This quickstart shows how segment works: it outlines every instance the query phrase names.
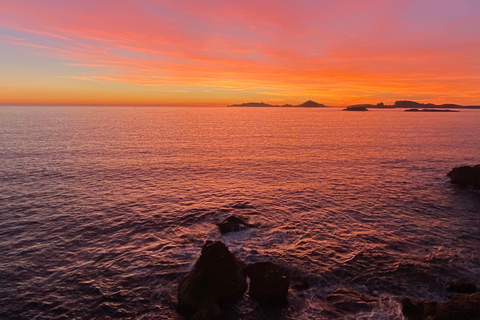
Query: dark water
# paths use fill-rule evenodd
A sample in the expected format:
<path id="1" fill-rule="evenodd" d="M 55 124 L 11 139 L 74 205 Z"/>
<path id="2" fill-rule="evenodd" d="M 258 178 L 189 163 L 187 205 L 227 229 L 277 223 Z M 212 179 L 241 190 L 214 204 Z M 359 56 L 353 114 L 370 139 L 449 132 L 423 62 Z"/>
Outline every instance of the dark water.
<path id="1" fill-rule="evenodd" d="M 272 260 L 286 267 L 292 276 L 306 278 L 311 286 L 306 290 L 290 289 L 288 308 L 277 310 L 265 309 L 249 300 L 248 295 L 234 307 L 229 316 L 234 319 L 402 319 L 398 298 L 405 296 L 443 300 L 449 297 L 446 286 L 455 281 L 480 282 L 480 195 L 478 191 L 453 187 L 444 175 L 454 166 L 480 163 L 480 111 L 462 111 L 458 113 L 405 113 L 400 110 L 374 110 L 366 113 L 342 112 L 337 109 L 191 108 L 91 108 L 1 107 L 0 115 L 0 319 L 182 319 L 175 311 L 177 284 L 196 261 L 205 239 L 223 240 L 235 255 L 246 262 Z M 325 297 L 339 288 L 345 288 L 369 300 L 370 308 L 340 309 Z M 256 227 L 246 231 L 221 236 L 215 224 L 233 213 L 246 216 Z"/>

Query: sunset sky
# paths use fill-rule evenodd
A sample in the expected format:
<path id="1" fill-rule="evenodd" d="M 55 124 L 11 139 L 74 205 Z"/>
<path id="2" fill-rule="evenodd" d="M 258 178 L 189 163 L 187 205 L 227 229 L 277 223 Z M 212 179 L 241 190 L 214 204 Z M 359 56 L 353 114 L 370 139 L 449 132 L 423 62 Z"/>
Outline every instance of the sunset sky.
<path id="1" fill-rule="evenodd" d="M 0 0 L 0 104 L 57 105 L 114 105 L 118 104 L 151 105 L 222 105 L 252 101 L 275 103 L 302 103 L 311 95 L 312 100 L 332 106 L 342 106 L 355 103 L 389 103 L 405 99 L 426 102 L 480 105 L 480 0 L 474 0 L 189 0 Z"/>

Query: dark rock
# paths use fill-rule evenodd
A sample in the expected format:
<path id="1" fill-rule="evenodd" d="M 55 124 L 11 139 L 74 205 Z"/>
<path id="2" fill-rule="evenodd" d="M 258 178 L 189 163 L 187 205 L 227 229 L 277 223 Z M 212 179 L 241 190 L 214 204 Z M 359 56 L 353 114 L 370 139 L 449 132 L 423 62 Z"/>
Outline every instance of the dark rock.
<path id="1" fill-rule="evenodd" d="M 468 186 L 470 185 L 477 189 L 480 189 L 480 164 L 473 166 L 465 166 L 457 167 L 450 171 L 447 175 L 451 179 L 452 183 L 457 184 L 464 186 Z"/>
<path id="2" fill-rule="evenodd" d="M 344 312 L 355 313 L 366 311 L 371 311 L 374 307 L 377 302 L 377 300 L 366 294 L 363 294 L 359 292 L 345 288 L 340 288 L 326 296 L 326 300 L 330 302 L 337 309 Z"/>
<path id="3" fill-rule="evenodd" d="M 437 312 L 432 318 L 432 320 L 480 320 L 480 292 L 469 295 L 459 295 L 453 298 L 449 301 L 443 304 L 438 307 Z"/>
<path id="4" fill-rule="evenodd" d="M 222 313 L 221 309 L 217 304 L 213 303 L 208 303 L 210 304 L 203 305 L 195 314 L 192 319 L 193 320 L 218 320 L 222 318 Z"/>
<path id="5" fill-rule="evenodd" d="M 193 269 L 182 281 L 179 286 L 178 297 L 178 301 L 180 310 L 188 309 L 193 310 L 203 310 L 210 315 L 217 307 L 211 305 L 225 302 L 244 293 L 247 287 L 246 277 L 243 264 L 239 262 L 222 242 L 217 242 L 207 241 L 203 247 L 201 255 Z"/>
<path id="6" fill-rule="evenodd" d="M 245 218 L 240 217 L 233 215 L 232 215 L 218 224 L 219 229 L 222 234 L 239 231 L 245 230 L 251 226 Z"/>
<path id="7" fill-rule="evenodd" d="M 411 320 L 422 320 L 434 314 L 435 314 L 437 306 L 437 302 L 431 301 L 421 301 L 414 304 L 409 298 L 405 298 L 401 300 L 402 307 L 402 311 L 405 316 L 406 317 Z"/>
<path id="8" fill-rule="evenodd" d="M 286 304 L 289 286 L 289 276 L 287 271 L 283 268 L 270 262 L 261 262 L 257 263 L 251 264 L 246 269 L 248 277 L 251 279 L 250 283 L 249 294 L 252 299 L 260 303 L 273 304 Z"/>
<path id="9" fill-rule="evenodd" d="M 448 291 L 456 293 L 467 294 L 471 294 L 477 292 L 477 288 L 475 284 L 471 283 L 459 282 L 460 283 L 455 283 L 450 285 L 447 289 Z"/>
<path id="10" fill-rule="evenodd" d="M 411 320 L 480 320 L 480 292 L 469 295 L 458 295 L 454 297 L 449 301 L 442 304 L 437 304 L 436 302 L 428 301 L 421 301 L 414 305 L 408 298 L 402 300 L 402 311 L 407 318 Z"/>

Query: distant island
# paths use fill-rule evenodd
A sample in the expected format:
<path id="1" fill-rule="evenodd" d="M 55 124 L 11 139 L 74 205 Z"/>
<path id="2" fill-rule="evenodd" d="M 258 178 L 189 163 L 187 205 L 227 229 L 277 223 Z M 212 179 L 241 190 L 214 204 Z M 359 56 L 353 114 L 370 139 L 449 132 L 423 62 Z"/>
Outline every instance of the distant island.
<path id="1" fill-rule="evenodd" d="M 423 104 L 425 103 L 420 103 L 413 101 L 404 100 L 400 101 L 395 101 L 394 108 L 416 109 L 434 109 L 439 108 L 448 109 L 469 108 L 480 108 L 480 106 L 465 106 L 454 104 L 448 104 L 436 105 L 431 103 Z"/>
<path id="2" fill-rule="evenodd" d="M 392 108 L 415 109 L 423 109 L 427 110 L 436 109 L 480 109 L 480 106 L 465 106 L 454 104 L 444 104 L 438 105 L 430 103 L 426 103 L 426 104 L 413 101 L 403 100 L 395 101 L 394 105 L 389 106 L 387 105 L 381 106 L 384 104 L 382 103 L 372 107 L 373 108 Z"/>
<path id="3" fill-rule="evenodd" d="M 290 107 L 311 108 L 326 108 L 327 106 L 323 104 L 310 100 L 307 101 L 299 105 L 293 105 L 289 104 L 281 105 L 273 105 L 261 102 L 250 102 L 246 103 L 229 105 L 229 107 Z"/>
<path id="4" fill-rule="evenodd" d="M 274 107 L 274 105 L 267 104 L 262 102 L 249 102 L 247 103 L 246 103 L 230 105 L 228 106 L 235 107 Z"/>
<path id="5" fill-rule="evenodd" d="M 375 104 L 357 104 L 349 106 L 343 110 L 348 111 L 368 111 L 368 109 L 393 109 L 397 108 L 404 109 L 417 109 L 421 112 L 430 112 L 424 110 L 435 110 L 432 112 L 439 111 L 436 109 L 441 109 L 445 110 L 452 109 L 480 109 L 480 106 L 465 106 L 454 104 L 444 104 L 438 105 L 430 103 L 421 103 L 413 101 L 404 100 L 400 100 L 391 105 L 387 105 L 382 102 Z M 289 107 L 312 108 L 326 108 L 329 106 L 309 100 L 299 105 L 286 104 L 282 105 L 274 105 L 262 102 L 250 102 L 239 104 L 228 105 L 228 107 Z M 448 111 L 442 111 L 445 112 L 451 112 L 452 110 Z"/>
<path id="6" fill-rule="evenodd" d="M 361 104 L 357 105 L 353 105 L 348 107 L 344 109 L 342 110 L 344 111 L 368 111 L 368 107 L 371 105 L 364 105 Z"/>

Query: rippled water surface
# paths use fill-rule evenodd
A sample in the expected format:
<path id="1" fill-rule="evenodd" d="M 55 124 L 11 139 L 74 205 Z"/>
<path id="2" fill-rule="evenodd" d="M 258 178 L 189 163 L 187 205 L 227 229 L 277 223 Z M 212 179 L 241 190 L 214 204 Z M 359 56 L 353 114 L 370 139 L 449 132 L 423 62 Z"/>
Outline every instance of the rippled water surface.
<path id="1" fill-rule="evenodd" d="M 230 310 L 228 316 L 233 319 L 402 319 L 398 299 L 404 296 L 442 300 L 449 298 L 446 286 L 455 281 L 480 282 L 480 195 L 478 191 L 452 186 L 445 175 L 454 166 L 480 163 L 480 111 L 464 110 L 458 113 L 405 113 L 401 110 L 374 110 L 367 112 L 343 112 L 339 109 L 249 108 L 180 108 L 0 107 L 0 319 L 182 319 L 176 311 L 178 283 L 195 263 L 205 239 L 222 240 L 238 258 L 246 262 L 274 261 L 288 269 L 293 279 L 303 279 L 311 285 L 308 289 L 290 289 L 288 308 L 272 310 L 255 304 L 247 295 Z M 215 224 L 232 214 L 246 216 L 255 228 L 221 236 Z M 354 293 L 353 308 L 337 305 L 326 297 L 340 288 Z"/>

